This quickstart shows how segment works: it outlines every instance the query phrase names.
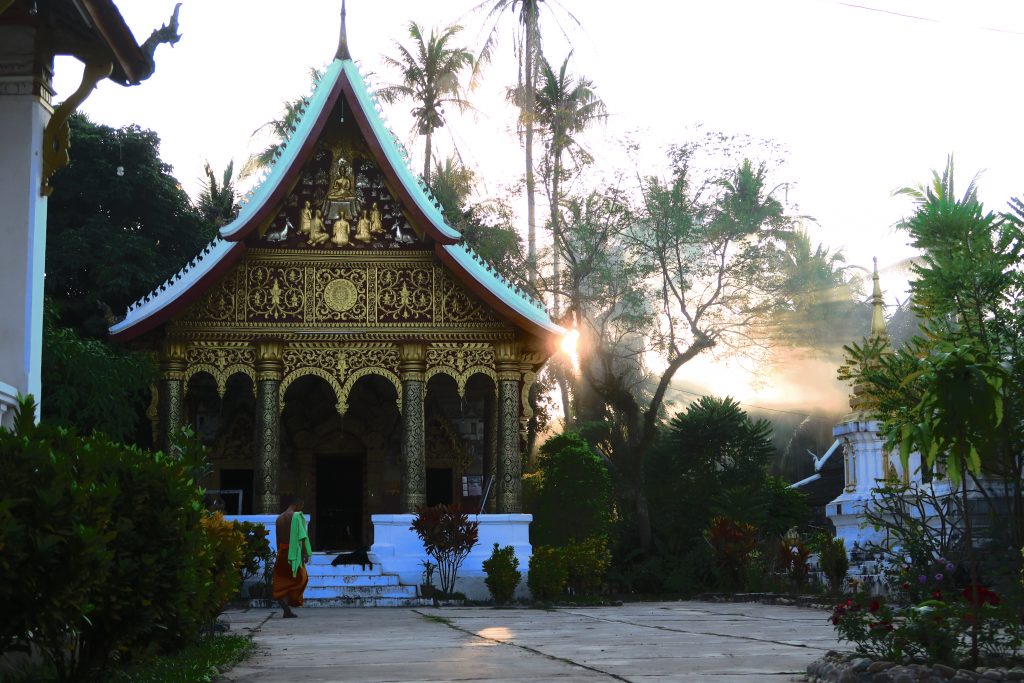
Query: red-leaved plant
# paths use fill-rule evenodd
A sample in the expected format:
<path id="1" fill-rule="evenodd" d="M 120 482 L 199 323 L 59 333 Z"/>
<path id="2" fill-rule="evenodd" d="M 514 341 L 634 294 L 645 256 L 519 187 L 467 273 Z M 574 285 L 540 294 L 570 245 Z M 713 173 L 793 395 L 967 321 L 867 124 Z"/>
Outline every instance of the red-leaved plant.
<path id="1" fill-rule="evenodd" d="M 457 505 L 440 505 L 433 507 L 422 507 L 418 509 L 410 528 L 423 540 L 425 552 L 436 561 L 441 592 L 448 594 L 453 592 L 458 569 L 478 541 L 478 521 L 470 521 L 468 514 Z"/>

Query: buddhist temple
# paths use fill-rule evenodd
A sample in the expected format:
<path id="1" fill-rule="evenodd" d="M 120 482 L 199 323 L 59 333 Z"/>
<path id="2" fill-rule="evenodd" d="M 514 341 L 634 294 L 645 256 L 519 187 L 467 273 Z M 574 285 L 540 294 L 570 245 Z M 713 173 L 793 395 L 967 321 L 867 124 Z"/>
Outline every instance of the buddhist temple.
<path id="1" fill-rule="evenodd" d="M 189 422 L 211 447 L 213 471 L 207 488 L 223 492 L 231 513 L 276 516 L 285 496 L 303 496 L 315 551 L 374 545 L 380 552 L 380 526 L 408 524 L 408 515 L 424 504 L 457 503 L 522 525 L 522 452 L 531 411 L 527 396 L 535 376 L 564 333 L 537 302 L 502 277 L 462 242 L 460 233 L 448 225 L 430 191 L 410 169 L 405 151 L 384 123 L 379 106 L 348 52 L 342 9 L 342 35 L 336 55 L 306 102 L 302 117 L 272 168 L 243 202 L 237 218 L 178 273 L 130 306 L 123 320 L 110 328 L 111 339 L 159 354 L 161 375 L 152 410 L 158 443 L 165 448 L 173 429 Z"/>

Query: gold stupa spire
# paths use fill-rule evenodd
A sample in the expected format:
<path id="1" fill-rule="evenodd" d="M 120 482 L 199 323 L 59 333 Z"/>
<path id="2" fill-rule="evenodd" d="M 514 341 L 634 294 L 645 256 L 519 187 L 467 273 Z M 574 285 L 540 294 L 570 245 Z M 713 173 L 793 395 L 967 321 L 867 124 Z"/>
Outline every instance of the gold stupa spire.
<path id="1" fill-rule="evenodd" d="M 873 285 L 871 299 L 872 310 L 869 339 L 880 339 L 883 343 L 883 348 L 879 351 L 885 354 L 889 340 L 884 314 L 884 300 L 880 284 L 877 261 L 877 257 L 873 258 L 874 266 L 872 277 Z M 865 394 L 865 388 L 862 383 L 856 382 L 853 387 L 849 402 L 854 414 L 848 416 L 844 419 L 852 418 L 864 412 L 868 407 L 868 398 Z M 872 359 L 870 363 L 877 363 L 878 359 Z"/>
<path id="2" fill-rule="evenodd" d="M 347 60 L 351 60 L 351 56 L 349 50 L 347 41 L 345 0 L 342 0 L 341 9 L 341 20 L 339 42 L 336 54 L 334 59 Z"/>
<path id="3" fill-rule="evenodd" d="M 881 290 L 878 270 L 877 257 L 874 257 L 874 268 L 872 277 L 873 283 L 873 288 L 871 300 L 872 308 L 872 314 L 870 332 L 870 337 L 879 337 L 886 338 L 888 337 L 884 314 L 884 301 Z"/>

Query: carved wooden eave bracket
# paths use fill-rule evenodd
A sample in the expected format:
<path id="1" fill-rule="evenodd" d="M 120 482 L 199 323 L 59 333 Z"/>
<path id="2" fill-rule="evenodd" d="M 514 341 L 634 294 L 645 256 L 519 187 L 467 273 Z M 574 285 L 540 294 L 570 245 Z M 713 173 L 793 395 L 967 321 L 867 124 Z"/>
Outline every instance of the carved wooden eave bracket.
<path id="1" fill-rule="evenodd" d="M 93 0 L 83 0 L 83 5 L 91 21 L 90 27 L 99 40 L 89 42 L 77 41 L 65 42 L 53 48 L 55 54 L 67 54 L 81 60 L 85 66 L 80 86 L 56 108 L 43 133 L 41 196 L 49 197 L 53 189 L 50 183 L 51 176 L 70 162 L 70 127 L 68 121 L 105 77 L 124 86 L 136 85 L 150 77 L 155 71 L 154 53 L 158 45 L 166 43 L 173 46 L 182 37 L 178 32 L 178 15 L 181 4 L 177 4 L 168 23 L 153 31 L 148 39 L 139 47 L 112 2 Z M 15 0 L 0 0 L 0 14 L 13 5 Z"/>
<path id="2" fill-rule="evenodd" d="M 48 197 L 54 189 L 49 181 L 55 172 L 69 163 L 70 131 L 69 118 L 86 99 L 101 81 L 112 73 L 113 63 L 108 59 L 100 57 L 86 62 L 81 83 L 77 89 L 57 107 L 44 130 L 43 139 L 42 180 L 40 191 L 41 195 Z"/>

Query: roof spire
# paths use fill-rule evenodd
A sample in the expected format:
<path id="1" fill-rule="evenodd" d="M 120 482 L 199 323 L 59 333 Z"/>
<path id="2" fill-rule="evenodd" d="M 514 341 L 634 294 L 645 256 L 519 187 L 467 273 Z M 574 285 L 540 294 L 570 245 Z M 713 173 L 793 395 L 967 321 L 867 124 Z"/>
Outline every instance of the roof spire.
<path id="1" fill-rule="evenodd" d="M 351 56 L 348 48 L 346 28 L 346 13 L 345 0 L 342 0 L 341 9 L 341 17 L 340 34 L 338 48 L 334 59 L 347 60 L 351 60 Z"/>
<path id="2" fill-rule="evenodd" d="M 872 316 L 871 321 L 870 336 L 884 338 L 888 337 L 884 314 L 884 301 L 880 287 L 878 268 L 877 261 L 877 257 L 874 257 L 874 269 L 872 277 L 873 283 L 873 288 L 871 300 L 872 306 Z"/>

